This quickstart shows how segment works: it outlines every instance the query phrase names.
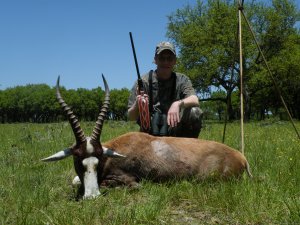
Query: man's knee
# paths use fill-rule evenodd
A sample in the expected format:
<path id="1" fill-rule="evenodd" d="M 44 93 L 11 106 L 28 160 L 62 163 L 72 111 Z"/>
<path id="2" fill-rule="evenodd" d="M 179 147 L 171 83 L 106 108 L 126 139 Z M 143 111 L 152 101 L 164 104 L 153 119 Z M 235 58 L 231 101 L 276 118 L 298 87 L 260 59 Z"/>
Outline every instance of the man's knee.
<path id="1" fill-rule="evenodd" d="M 201 109 L 198 107 L 193 107 L 189 108 L 185 108 L 181 113 L 182 113 L 180 122 L 176 128 L 171 129 L 171 136 L 183 137 L 187 137 L 198 138 L 202 125 L 202 117 L 203 113 Z"/>
<path id="2" fill-rule="evenodd" d="M 188 124 L 198 123 L 202 121 L 203 114 L 202 110 L 198 107 L 190 107 L 192 108 L 188 108 L 184 109 L 181 120 L 184 123 L 190 123 Z"/>

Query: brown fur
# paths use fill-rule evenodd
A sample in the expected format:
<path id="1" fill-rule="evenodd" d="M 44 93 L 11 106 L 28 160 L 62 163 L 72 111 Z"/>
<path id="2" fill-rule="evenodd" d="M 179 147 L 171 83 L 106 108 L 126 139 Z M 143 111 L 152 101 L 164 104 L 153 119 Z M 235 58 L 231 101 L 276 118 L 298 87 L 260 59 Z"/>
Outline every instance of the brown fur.
<path id="1" fill-rule="evenodd" d="M 123 184 L 124 185 L 133 186 L 137 185 L 138 181 L 142 179 L 149 179 L 155 181 L 162 181 L 174 178 L 185 178 L 194 177 L 200 179 L 204 179 L 212 176 L 216 176 L 224 178 L 235 177 L 240 177 L 245 169 L 250 177 L 252 176 L 250 172 L 248 163 L 245 157 L 238 151 L 223 144 L 217 142 L 197 139 L 187 138 L 163 137 L 156 137 L 140 132 L 130 132 L 105 143 L 102 145 L 126 156 L 126 158 L 117 159 L 113 158 L 105 158 L 103 162 L 103 169 L 100 181 L 104 185 L 110 185 L 114 186 Z"/>

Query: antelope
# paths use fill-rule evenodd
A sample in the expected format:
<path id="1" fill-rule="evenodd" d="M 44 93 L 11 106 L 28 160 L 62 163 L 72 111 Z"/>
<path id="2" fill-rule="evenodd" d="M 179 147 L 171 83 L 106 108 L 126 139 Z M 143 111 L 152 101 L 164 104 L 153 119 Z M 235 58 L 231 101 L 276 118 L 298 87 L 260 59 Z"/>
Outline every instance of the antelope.
<path id="1" fill-rule="evenodd" d="M 100 140 L 103 125 L 109 106 L 110 99 L 109 94 L 109 87 L 102 73 L 102 77 L 105 88 L 105 98 L 91 136 L 87 138 L 81 128 L 78 120 L 70 108 L 65 102 L 62 97 L 59 90 L 59 76 L 56 85 L 56 96 L 58 101 L 68 118 L 76 140 L 72 146 L 56 153 L 48 157 L 41 160 L 47 162 L 61 160 L 72 155 L 74 160 L 74 165 L 77 176 L 73 182 L 79 182 L 78 196 L 84 199 L 94 198 L 100 195 L 100 187 L 105 186 L 115 187 L 118 186 L 139 187 L 139 182 L 143 179 L 147 179 L 154 182 L 160 182 L 175 179 L 190 178 L 205 179 L 213 175 L 222 178 L 240 177 L 245 170 L 250 178 L 252 177 L 248 162 L 242 153 L 226 145 L 217 142 L 192 138 L 163 137 L 159 137 L 140 132 L 130 132 L 115 138 L 107 142 L 102 144 Z"/>

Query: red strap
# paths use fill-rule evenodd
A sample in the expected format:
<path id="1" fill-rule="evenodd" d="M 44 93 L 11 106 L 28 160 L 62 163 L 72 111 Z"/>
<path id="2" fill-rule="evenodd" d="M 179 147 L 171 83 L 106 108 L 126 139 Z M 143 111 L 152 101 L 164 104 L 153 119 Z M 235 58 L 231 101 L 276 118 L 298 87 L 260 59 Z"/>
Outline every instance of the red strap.
<path id="1" fill-rule="evenodd" d="M 141 91 L 140 95 L 138 95 L 138 104 L 140 116 L 141 127 L 141 131 L 149 133 L 150 129 L 150 120 L 149 105 L 149 101 L 148 96 L 144 94 L 145 93 Z"/>

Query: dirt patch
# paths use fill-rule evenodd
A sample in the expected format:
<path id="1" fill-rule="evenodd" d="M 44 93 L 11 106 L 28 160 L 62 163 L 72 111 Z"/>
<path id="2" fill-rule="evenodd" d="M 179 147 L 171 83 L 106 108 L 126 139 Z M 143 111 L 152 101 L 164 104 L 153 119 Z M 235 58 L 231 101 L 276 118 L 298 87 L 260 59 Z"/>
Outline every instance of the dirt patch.
<path id="1" fill-rule="evenodd" d="M 163 224 L 165 220 L 166 225 L 167 224 L 169 223 L 177 225 L 182 224 L 189 225 L 210 224 L 220 224 L 224 222 L 224 219 L 221 219 L 206 210 L 199 208 L 199 205 L 197 205 L 189 201 L 185 200 L 184 200 L 180 202 L 180 205 L 172 206 L 171 205 L 168 211 L 168 215 L 165 215 L 165 218 L 160 220 Z"/>

